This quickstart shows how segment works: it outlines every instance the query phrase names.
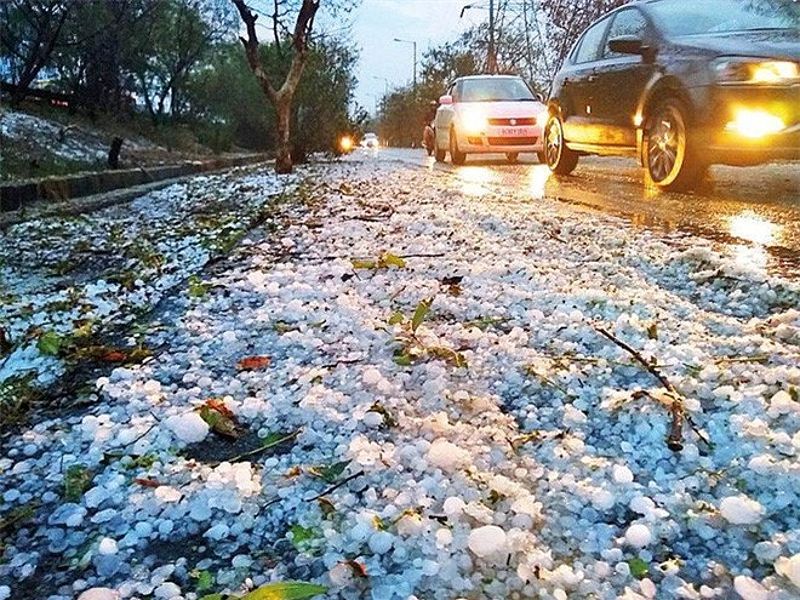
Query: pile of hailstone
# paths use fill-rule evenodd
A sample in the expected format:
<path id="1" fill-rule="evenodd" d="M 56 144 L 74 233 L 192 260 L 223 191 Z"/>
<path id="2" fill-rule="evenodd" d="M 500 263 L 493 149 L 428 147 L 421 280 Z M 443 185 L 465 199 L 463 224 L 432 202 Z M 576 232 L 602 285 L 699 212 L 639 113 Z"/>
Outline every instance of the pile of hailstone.
<path id="1" fill-rule="evenodd" d="M 1 514 L 29 505 L 35 514 L 4 541 L 0 597 L 99 600 L 148 597 L 193 600 L 211 592 L 245 592 L 271 581 L 298 580 L 320 583 L 337 599 L 724 598 L 787 600 L 800 596 L 800 366 L 800 322 L 796 308 L 779 300 L 798 293 L 791 283 L 759 273 L 758 281 L 691 278 L 699 254 L 653 232 L 630 230 L 620 221 L 527 199 L 515 190 L 459 188 L 451 174 L 357 161 L 317 168 L 299 216 L 243 243 L 228 261 L 206 276 L 211 288 L 202 298 L 183 292 L 171 308 L 169 329 L 152 333 L 148 343 L 162 351 L 140 366 L 115 368 L 96 382 L 98 401 L 85 411 L 41 421 L 6 443 L 0 463 Z M 601 326 L 657 366 L 683 400 L 686 416 L 680 453 L 666 448 L 673 415 L 660 383 L 627 352 L 597 333 Z M 86 470 L 86 485 L 70 501 L 64 498 L 65 472 L 75 464 Z M 696 239 L 704 264 L 724 269 L 729 260 L 719 249 Z M 746 318 L 729 311 L 722 291 L 734 285 Z M 255 369 L 237 368 L 246 357 L 270 357 Z M 223 417 L 240 430 L 234 437 L 218 432 Z M 210 398 L 223 405 L 209 422 Z"/>

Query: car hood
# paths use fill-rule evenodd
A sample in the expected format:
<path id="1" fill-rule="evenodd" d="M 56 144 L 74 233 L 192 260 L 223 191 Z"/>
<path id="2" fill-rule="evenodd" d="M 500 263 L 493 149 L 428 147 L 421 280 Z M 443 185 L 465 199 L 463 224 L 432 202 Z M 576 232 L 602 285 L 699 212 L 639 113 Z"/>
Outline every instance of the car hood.
<path id="1" fill-rule="evenodd" d="M 673 38 L 676 44 L 685 48 L 695 49 L 715 54 L 719 56 L 748 56 L 800 61 L 800 31 L 788 29 L 786 30 L 771 30 L 683 36 Z"/>
<path id="2" fill-rule="evenodd" d="M 545 107 L 541 102 L 535 101 L 514 101 L 510 102 L 474 102 L 456 103 L 456 109 L 460 112 L 480 111 L 488 118 L 512 118 L 535 117 L 545 111 Z"/>

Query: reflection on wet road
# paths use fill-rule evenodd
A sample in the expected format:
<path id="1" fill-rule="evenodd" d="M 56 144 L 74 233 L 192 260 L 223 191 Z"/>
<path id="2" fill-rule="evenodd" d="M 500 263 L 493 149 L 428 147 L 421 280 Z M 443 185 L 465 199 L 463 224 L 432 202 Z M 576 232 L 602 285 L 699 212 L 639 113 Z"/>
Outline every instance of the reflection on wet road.
<path id="1" fill-rule="evenodd" d="M 732 257 L 752 267 L 763 268 L 793 279 L 800 279 L 800 163 L 779 163 L 743 168 L 713 166 L 709 179 L 700 190 L 691 194 L 665 193 L 645 187 L 642 173 L 634 159 L 584 157 L 571 177 L 559 178 L 551 175 L 546 167 L 537 163 L 535 157 L 520 156 L 520 164 L 510 165 L 501 157 L 469 157 L 466 166 L 456 167 L 448 163 L 436 163 L 421 150 L 381 149 L 374 156 L 379 160 L 397 160 L 455 174 L 460 192 L 478 197 L 490 192 L 495 185 L 510 186 L 523 190 L 532 199 L 551 198 L 590 210 L 598 210 L 626 218 L 635 226 L 654 228 L 672 232 L 686 232 L 713 240 L 726 246 Z"/>

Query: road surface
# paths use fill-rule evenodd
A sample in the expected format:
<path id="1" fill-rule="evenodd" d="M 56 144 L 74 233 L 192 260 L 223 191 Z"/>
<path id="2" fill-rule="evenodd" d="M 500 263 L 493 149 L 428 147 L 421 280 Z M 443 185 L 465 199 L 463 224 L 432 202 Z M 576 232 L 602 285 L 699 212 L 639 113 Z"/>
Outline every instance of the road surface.
<path id="1" fill-rule="evenodd" d="M 747 168 L 713 167 L 703 190 L 690 194 L 663 193 L 645 187 L 641 170 L 632 159 L 588 157 L 582 158 L 573 176 L 557 179 L 531 155 L 521 155 L 519 164 L 509 165 L 501 154 L 469 158 L 465 166 L 457 167 L 449 163 L 437 163 L 420 149 L 385 148 L 371 152 L 375 160 L 401 161 L 455 174 L 460 188 L 479 196 L 495 186 L 514 186 L 535 198 L 549 197 L 568 204 L 626 217 L 633 226 L 656 228 L 672 232 L 685 232 L 706 237 L 727 246 L 730 253 L 738 259 L 761 265 L 770 272 L 791 278 L 800 277 L 800 164 L 778 163 Z"/>

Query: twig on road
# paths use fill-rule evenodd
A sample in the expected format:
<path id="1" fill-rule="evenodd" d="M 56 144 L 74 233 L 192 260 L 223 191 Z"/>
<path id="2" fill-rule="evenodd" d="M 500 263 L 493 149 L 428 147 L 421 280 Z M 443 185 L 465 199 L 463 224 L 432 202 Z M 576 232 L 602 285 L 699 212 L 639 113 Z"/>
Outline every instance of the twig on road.
<path id="1" fill-rule="evenodd" d="M 685 399 L 655 365 L 648 361 L 635 349 L 606 330 L 601 327 L 593 326 L 596 331 L 616 345 L 627 352 L 649 373 L 660 382 L 666 390 L 671 402 L 670 411 L 672 419 L 670 430 L 667 440 L 668 447 L 673 451 L 680 451 L 683 447 L 683 437 L 682 433 L 684 421 L 688 420 L 685 411 Z M 653 398 L 648 392 L 641 392 L 640 394 Z M 705 438 L 700 438 L 705 441 L 710 444 Z"/>
<path id="2" fill-rule="evenodd" d="M 321 493 L 313 497 L 304 499 L 305 502 L 311 502 L 319 499 L 331 493 L 337 489 L 343 486 L 349 482 L 365 474 L 364 470 L 360 470 L 328 488 Z"/>

